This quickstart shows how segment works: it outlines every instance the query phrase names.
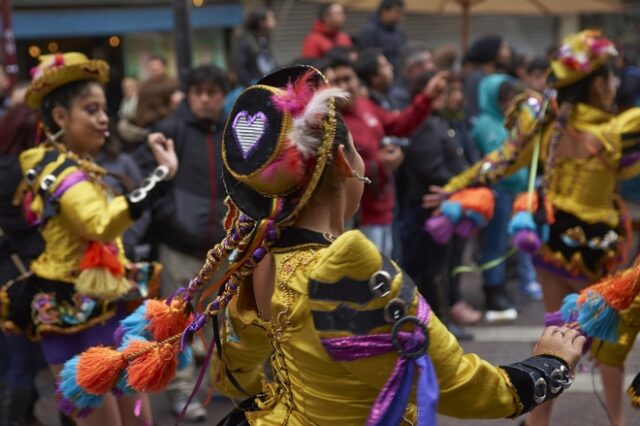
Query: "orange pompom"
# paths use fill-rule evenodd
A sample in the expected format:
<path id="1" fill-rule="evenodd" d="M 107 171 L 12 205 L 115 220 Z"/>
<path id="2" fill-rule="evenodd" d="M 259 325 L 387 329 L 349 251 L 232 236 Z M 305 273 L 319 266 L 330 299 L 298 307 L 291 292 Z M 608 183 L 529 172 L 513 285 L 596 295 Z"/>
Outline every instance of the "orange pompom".
<path id="1" fill-rule="evenodd" d="M 149 322 L 147 329 L 156 341 L 161 341 L 184 331 L 187 326 L 193 321 L 193 315 L 184 313 L 185 303 L 179 299 L 175 299 L 169 307 L 164 300 L 148 300 L 146 303 L 145 316 Z"/>
<path id="2" fill-rule="evenodd" d="M 93 268 L 107 268 L 114 276 L 119 277 L 123 275 L 124 269 L 117 256 L 117 249 L 115 246 L 104 244 L 94 241 L 90 241 L 81 261 L 80 268 L 82 270 Z"/>
<path id="3" fill-rule="evenodd" d="M 589 292 L 595 292 L 599 293 L 607 304 L 618 311 L 626 310 L 640 293 L 640 265 L 637 261 L 636 264 L 631 268 L 616 274 L 598 283 L 593 285 L 582 291 L 578 299 L 580 305 L 586 301 L 586 294 Z"/>
<path id="4" fill-rule="evenodd" d="M 473 211 L 483 216 L 486 221 L 490 221 L 493 215 L 495 204 L 495 197 L 490 188 L 483 187 L 482 187 L 464 189 L 455 193 L 450 196 L 449 200 L 457 202 L 461 205 L 464 210 Z"/>
<path id="5" fill-rule="evenodd" d="M 529 193 L 521 193 L 516 199 L 513 204 L 512 210 L 514 214 L 519 212 L 523 212 L 529 211 Z M 532 195 L 532 200 L 531 207 L 533 212 L 537 211 L 538 207 L 538 195 L 535 191 Z"/>
<path id="6" fill-rule="evenodd" d="M 92 347 L 80 355 L 77 368 L 76 379 L 77 384 L 90 394 L 101 395 L 110 391 L 115 385 L 122 371 L 127 366 L 127 361 L 123 354 L 113 349 L 106 347 Z"/>
<path id="7" fill-rule="evenodd" d="M 149 342 L 133 340 L 124 352 L 126 356 L 130 356 L 129 365 L 127 368 L 127 382 L 130 387 L 135 390 L 142 393 L 151 391 L 156 392 L 163 390 L 169 383 L 175 375 L 178 364 L 179 342 L 158 344 Z"/>

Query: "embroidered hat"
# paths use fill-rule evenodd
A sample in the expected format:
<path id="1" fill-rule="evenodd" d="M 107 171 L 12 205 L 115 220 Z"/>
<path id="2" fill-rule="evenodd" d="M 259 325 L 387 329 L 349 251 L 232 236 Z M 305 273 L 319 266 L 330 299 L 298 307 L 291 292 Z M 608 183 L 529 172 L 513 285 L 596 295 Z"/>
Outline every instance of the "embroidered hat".
<path id="1" fill-rule="evenodd" d="M 32 78 L 32 82 L 28 88 L 25 99 L 25 103 L 33 109 L 39 109 L 42 103 L 42 99 L 57 88 L 72 82 L 82 80 L 95 80 L 103 84 L 107 82 L 109 78 L 109 66 L 104 60 L 90 60 L 84 54 L 76 52 L 47 54 L 39 57 L 40 63 L 31 70 Z"/>
<path id="2" fill-rule="evenodd" d="M 228 194 L 241 211 L 253 219 L 258 220 L 269 216 L 274 198 L 284 201 L 276 222 L 281 223 L 294 216 L 308 201 L 315 189 L 325 168 L 334 140 L 337 122 L 334 97 L 346 97 L 346 92 L 336 88 L 330 88 L 324 76 L 317 69 L 307 66 L 292 66 L 271 74 L 244 90 L 234 103 L 224 130 L 222 148 L 222 156 L 224 165 L 223 178 Z"/>
<path id="3" fill-rule="evenodd" d="M 603 36 L 599 30 L 585 30 L 580 32 L 566 37 L 558 51 L 555 58 L 551 63 L 551 73 L 548 80 L 549 86 L 553 88 L 561 88 L 569 85 L 587 76 L 595 70 L 606 63 L 611 58 L 617 56 L 617 51 L 612 41 Z"/>

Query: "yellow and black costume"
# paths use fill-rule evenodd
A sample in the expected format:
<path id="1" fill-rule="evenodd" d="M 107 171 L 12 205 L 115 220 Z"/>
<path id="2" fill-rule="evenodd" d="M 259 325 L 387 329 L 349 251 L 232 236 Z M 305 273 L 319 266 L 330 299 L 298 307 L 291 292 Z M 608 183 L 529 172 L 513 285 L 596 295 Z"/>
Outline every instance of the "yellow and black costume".
<path id="1" fill-rule="evenodd" d="M 51 364 L 61 364 L 72 356 L 93 345 L 113 342 L 113 332 L 117 324 L 114 318 L 120 305 L 117 301 L 125 296 L 136 299 L 145 295 L 154 269 L 149 265 L 133 265 L 125 258 L 120 236 L 140 213 L 147 195 L 167 175 L 165 167 L 142 188 L 127 196 L 114 197 L 101 181 L 105 171 L 88 159 L 81 158 L 56 141 L 56 137 L 49 134 L 46 142 L 21 154 L 19 159 L 25 180 L 15 196 L 27 193 L 26 207 L 35 224 L 39 225 L 46 249 L 31 263 L 32 278 L 3 288 L 3 329 L 12 332 L 24 332 L 34 339 L 41 339 L 47 361 Z M 92 80 L 104 83 L 108 78 L 108 66 L 104 61 L 89 60 L 79 52 L 46 56 L 42 58 L 26 97 L 27 104 L 37 110 L 49 94 L 69 83 L 84 80 Z"/>
<path id="2" fill-rule="evenodd" d="M 216 372 L 222 390 L 236 395 L 257 393 L 241 409 L 230 414 L 222 424 L 280 425 L 343 424 L 388 425 L 406 423 L 434 426 L 437 411 L 453 416 L 490 418 L 516 416 L 544 401 L 555 397 L 571 383 L 566 363 L 553 355 L 537 356 L 512 365 L 496 368 L 473 354 L 464 354 L 458 343 L 434 315 L 409 277 L 356 230 L 336 237 L 295 226 L 296 216 L 312 197 L 338 144 L 348 143 L 348 135 L 341 118 L 335 113 L 334 100 L 346 96 L 341 90 L 327 87 L 324 77 L 312 68 L 300 66 L 278 71 L 243 91 L 230 112 L 223 139 L 224 181 L 229 194 L 226 238 L 209 252 L 201 273 L 168 301 L 172 307 L 186 306 L 225 259 L 230 263 L 216 298 L 196 316 L 182 332 L 161 338 L 141 349 L 133 340 L 140 338 L 140 321 L 130 317 L 124 339 L 132 342 L 116 351 L 105 353 L 104 360 L 115 367 L 107 380 L 120 389 L 121 380 L 138 391 L 157 382 L 146 373 L 144 382 L 139 376 L 146 366 L 165 365 L 161 374 L 169 380 L 169 365 L 175 365 L 178 349 L 183 348 L 209 318 L 214 322 L 214 333 L 221 329 Z M 273 257 L 275 268 L 270 320 L 262 319 L 256 306 L 252 283 L 253 269 L 269 252 Z M 93 355 L 88 351 L 80 356 L 76 366 L 69 362 L 62 375 L 64 396 L 79 410 L 88 408 L 84 397 L 93 389 L 80 364 Z M 181 322 L 190 313 L 188 307 L 181 315 L 174 311 L 161 321 L 146 315 L 147 329 L 169 317 Z M 262 371 L 265 360 L 270 359 L 272 379 L 268 381 Z M 118 364 L 125 356 L 127 366 Z M 225 319 L 218 325 L 218 314 Z"/>
<path id="3" fill-rule="evenodd" d="M 571 278 L 592 281 L 612 271 L 618 260 L 623 236 L 620 213 L 616 203 L 615 192 L 618 182 L 640 174 L 640 108 L 633 108 L 616 116 L 581 102 L 572 107 L 565 122 L 559 124 L 549 109 L 542 111 L 545 100 L 535 93 L 526 93 L 513 108 L 506 123 L 511 127 L 512 134 L 501 150 L 493 152 L 468 170 L 450 181 L 445 187 L 446 192 L 454 192 L 469 186 L 491 184 L 531 163 L 536 144 L 540 143 L 539 161 L 544 173 L 544 203 L 540 202 L 541 218 L 550 228 L 544 232 L 544 244 L 536 255 L 537 263 Z M 552 87 L 561 88 L 587 76 L 588 71 L 612 58 L 615 53 L 611 43 L 594 31 L 585 31 L 568 38 L 560 51 L 572 52 L 573 56 L 560 56 L 552 65 Z M 593 154 L 585 158 L 559 158 L 554 154 L 559 135 L 564 127 L 595 136 L 601 147 L 595 148 Z M 587 57 L 589 66 L 575 72 L 572 67 L 574 57 Z"/>

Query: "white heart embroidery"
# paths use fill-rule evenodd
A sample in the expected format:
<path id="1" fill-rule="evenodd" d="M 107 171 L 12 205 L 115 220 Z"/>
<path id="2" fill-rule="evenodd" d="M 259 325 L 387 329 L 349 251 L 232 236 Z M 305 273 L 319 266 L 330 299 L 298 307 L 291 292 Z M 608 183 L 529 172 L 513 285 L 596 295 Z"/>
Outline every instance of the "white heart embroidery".
<path id="1" fill-rule="evenodd" d="M 264 113 L 260 112 L 251 115 L 246 111 L 242 111 L 237 114 L 232 124 L 232 126 L 237 144 L 240 148 L 243 158 L 246 159 L 257 147 L 264 133 L 267 123 L 267 118 Z"/>

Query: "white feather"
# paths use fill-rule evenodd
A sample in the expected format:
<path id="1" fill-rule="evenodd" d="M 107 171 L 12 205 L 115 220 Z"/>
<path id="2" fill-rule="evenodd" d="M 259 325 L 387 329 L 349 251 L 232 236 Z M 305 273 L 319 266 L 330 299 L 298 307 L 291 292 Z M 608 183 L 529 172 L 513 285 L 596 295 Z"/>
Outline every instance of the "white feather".
<path id="1" fill-rule="evenodd" d="M 329 101 L 331 97 L 336 100 L 346 100 L 350 95 L 344 90 L 337 88 L 328 88 L 316 91 L 305 108 L 302 114 L 293 120 L 290 139 L 295 143 L 298 150 L 305 159 L 315 156 L 322 141 L 322 121 L 329 113 Z"/>

